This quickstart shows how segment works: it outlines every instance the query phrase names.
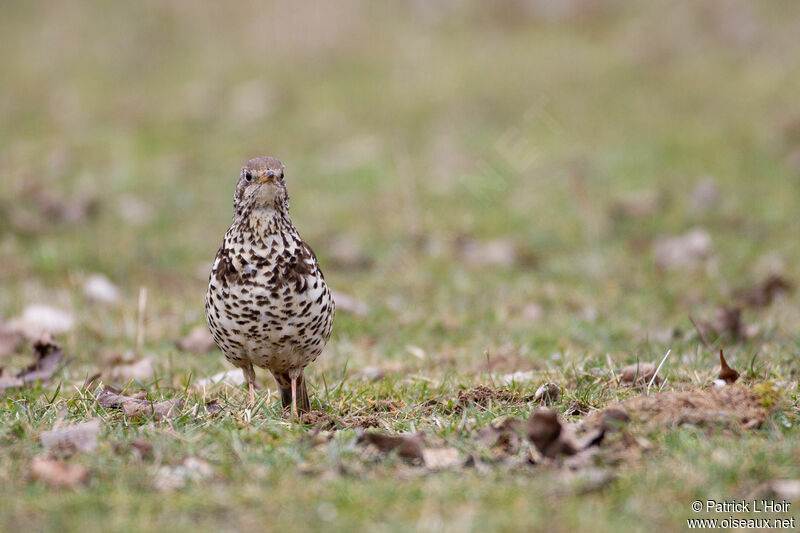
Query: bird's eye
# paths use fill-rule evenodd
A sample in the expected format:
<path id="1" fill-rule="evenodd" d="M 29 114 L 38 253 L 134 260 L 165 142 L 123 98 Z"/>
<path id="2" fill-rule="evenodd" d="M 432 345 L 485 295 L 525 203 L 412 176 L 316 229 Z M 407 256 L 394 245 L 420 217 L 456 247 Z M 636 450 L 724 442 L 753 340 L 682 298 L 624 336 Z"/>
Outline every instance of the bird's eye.
<path id="1" fill-rule="evenodd" d="M 250 171 L 245 171 L 244 173 L 244 177 L 247 182 L 252 182 L 253 177 Z"/>

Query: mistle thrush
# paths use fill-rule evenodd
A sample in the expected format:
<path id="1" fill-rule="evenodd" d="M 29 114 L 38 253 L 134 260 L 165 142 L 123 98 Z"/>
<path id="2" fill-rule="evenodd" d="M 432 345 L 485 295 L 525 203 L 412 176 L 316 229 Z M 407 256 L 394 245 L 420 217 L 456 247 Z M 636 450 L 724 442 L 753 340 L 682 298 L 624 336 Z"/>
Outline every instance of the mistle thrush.
<path id="1" fill-rule="evenodd" d="M 284 408 L 291 404 L 293 416 L 311 410 L 304 374 L 305 367 L 319 356 L 331 334 L 334 312 L 334 303 L 313 251 L 301 238 L 289 215 L 289 198 L 281 162 L 271 157 L 258 157 L 250 160 L 242 169 L 235 190 L 233 221 L 218 252 L 211 272 L 206 300 L 207 321 L 215 341 L 229 362 L 242 369 L 249 386 L 251 409 L 255 402 L 255 366 L 269 370 L 276 380 Z"/>

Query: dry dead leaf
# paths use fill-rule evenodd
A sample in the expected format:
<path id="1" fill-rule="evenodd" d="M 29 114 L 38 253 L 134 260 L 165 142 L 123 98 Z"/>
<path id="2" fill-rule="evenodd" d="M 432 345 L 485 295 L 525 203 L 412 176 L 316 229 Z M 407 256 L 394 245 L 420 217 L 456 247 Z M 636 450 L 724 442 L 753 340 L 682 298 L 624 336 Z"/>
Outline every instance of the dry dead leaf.
<path id="1" fill-rule="evenodd" d="M 187 336 L 179 340 L 177 344 L 179 348 L 183 351 L 199 355 L 207 353 L 217 346 L 206 324 L 194 327 Z"/>
<path id="2" fill-rule="evenodd" d="M 92 452 L 96 450 L 98 445 L 98 436 L 100 429 L 100 419 L 94 419 L 85 422 L 70 426 L 57 428 L 41 433 L 39 439 L 43 446 L 49 450 L 62 454 L 71 454 L 78 451 L 83 452 Z"/>
<path id="3" fill-rule="evenodd" d="M 518 452 L 522 441 L 521 436 L 524 430 L 523 421 L 512 418 L 506 418 L 499 424 L 486 427 L 479 434 L 478 441 L 489 448 L 498 455 L 513 455 Z"/>
<path id="4" fill-rule="evenodd" d="M 107 409 L 121 409 L 125 415 L 132 418 L 141 417 L 148 417 L 152 416 L 155 420 L 159 420 L 176 416 L 180 413 L 183 403 L 182 399 L 175 399 L 153 402 L 137 397 L 125 396 L 117 394 L 105 388 L 95 396 L 95 400 L 103 407 Z"/>
<path id="5" fill-rule="evenodd" d="M 574 455 L 578 450 L 578 445 L 565 432 L 556 412 L 545 408 L 539 408 L 534 410 L 525 425 L 525 432 L 528 438 L 542 455 L 549 458 L 556 458 L 563 455 Z"/>
<path id="6" fill-rule="evenodd" d="M 392 436 L 373 432 L 367 432 L 360 435 L 357 442 L 361 444 L 365 444 L 372 445 L 382 452 L 387 453 L 392 451 L 396 451 L 399 457 L 410 459 L 423 459 L 424 435 L 420 433 L 405 435 Z"/>
<path id="7" fill-rule="evenodd" d="M 759 284 L 751 287 L 739 290 L 737 294 L 738 299 L 745 307 L 761 308 L 769 306 L 776 296 L 785 292 L 791 292 L 794 288 L 792 284 L 780 275 L 771 275 Z"/>
<path id="8" fill-rule="evenodd" d="M 122 408 L 124 415 L 131 418 L 148 417 L 152 417 L 156 420 L 160 420 L 176 416 L 178 415 L 183 404 L 182 400 L 178 399 L 172 399 L 158 402 L 134 401 L 130 401 L 122 403 Z"/>
<path id="9" fill-rule="evenodd" d="M 620 372 L 620 379 L 622 383 L 641 385 L 646 385 L 652 380 L 656 370 L 656 365 L 649 362 L 639 362 L 634 364 L 623 367 Z M 654 384 L 659 385 L 661 382 L 661 377 L 657 375 Z"/>
<path id="10" fill-rule="evenodd" d="M 46 381 L 50 379 L 56 370 L 63 357 L 63 352 L 60 345 L 53 340 L 49 333 L 43 333 L 33 346 L 34 354 L 34 363 L 33 363 L 18 373 L 17 377 L 22 379 L 26 384 L 38 381 Z"/>
<path id="11" fill-rule="evenodd" d="M 30 469 L 31 478 L 37 481 L 40 481 L 55 488 L 71 488 L 86 482 L 89 477 L 89 473 L 87 469 L 82 466 L 70 464 L 59 460 L 40 456 L 36 456 L 31 462 Z"/>
<path id="12" fill-rule="evenodd" d="M 656 265 L 663 270 L 692 268 L 700 265 L 710 256 L 712 239 L 708 232 L 701 228 L 694 228 L 682 236 L 672 237 L 660 237 L 656 239 L 654 246 L 654 253 Z"/>
<path id="13" fill-rule="evenodd" d="M 548 405 L 557 402 L 561 394 L 561 389 L 556 383 L 545 383 L 538 388 L 534 396 L 534 400 L 544 405 Z"/>
<path id="14" fill-rule="evenodd" d="M 45 381 L 49 380 L 58 368 L 63 358 L 63 352 L 60 346 L 54 341 L 50 335 L 45 333 L 33 344 L 33 352 L 34 362 L 29 366 L 13 375 L 4 369 L 0 368 L 0 391 L 12 388 L 18 388 L 40 380 Z"/>
<path id="15" fill-rule="evenodd" d="M 718 379 L 723 381 L 727 384 L 731 384 L 735 382 L 738 378 L 740 374 L 729 366 L 724 356 L 723 350 L 720 350 L 720 359 L 721 369 L 719 374 Z"/>

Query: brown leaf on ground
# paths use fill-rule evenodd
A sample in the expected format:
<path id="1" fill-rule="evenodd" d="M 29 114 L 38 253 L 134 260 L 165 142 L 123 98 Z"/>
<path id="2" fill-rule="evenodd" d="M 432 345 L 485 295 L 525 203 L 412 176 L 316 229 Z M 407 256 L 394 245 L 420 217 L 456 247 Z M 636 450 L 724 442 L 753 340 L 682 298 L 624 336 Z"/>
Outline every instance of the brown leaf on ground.
<path id="1" fill-rule="evenodd" d="M 656 365 L 649 362 L 640 362 L 623 367 L 620 372 L 620 379 L 622 383 L 641 385 L 647 385 L 652 380 L 656 370 Z M 657 375 L 654 384 L 658 386 L 661 382 L 661 377 Z"/>
<path id="2" fill-rule="evenodd" d="M 152 417 L 156 420 L 160 420 L 176 416 L 178 415 L 184 402 L 179 399 L 173 399 L 157 402 L 148 402 L 144 401 L 126 402 L 122 404 L 123 413 L 128 417 L 132 418 L 147 417 Z"/>
<path id="3" fill-rule="evenodd" d="M 555 403 L 559 400 L 561 393 L 561 389 L 556 383 L 545 383 L 538 388 L 535 393 L 534 398 L 536 401 L 543 405 L 547 405 Z"/>
<path id="4" fill-rule="evenodd" d="M 630 422 L 630 417 L 625 410 L 617 407 L 611 407 L 603 410 L 601 428 L 604 431 L 612 431 L 621 428 Z"/>
<path id="5" fill-rule="evenodd" d="M 100 429 L 100 419 L 94 419 L 89 421 L 70 426 L 57 428 L 41 433 L 39 439 L 43 446 L 52 452 L 58 453 L 60 455 L 71 455 L 78 451 L 83 452 L 92 452 L 96 450 L 98 446 L 98 436 Z"/>
<path id="6" fill-rule="evenodd" d="M 360 444 L 372 445 L 380 451 L 386 453 L 396 451 L 398 456 L 407 459 L 423 459 L 424 435 L 421 433 L 406 435 L 393 436 L 374 432 L 368 432 L 360 435 L 357 442 Z"/>
<path id="7" fill-rule="evenodd" d="M 216 347 L 215 341 L 206 325 L 199 325 L 192 329 L 188 335 L 177 342 L 177 346 L 183 351 L 199 355 L 207 353 Z"/>
<path id="8" fill-rule="evenodd" d="M 556 412 L 545 408 L 538 408 L 533 411 L 524 428 L 528 438 L 544 457 L 555 458 L 565 455 L 574 455 L 578 450 L 578 446 L 565 432 Z"/>
<path id="9" fill-rule="evenodd" d="M 729 366 L 724 356 L 723 350 L 720 350 L 720 359 L 721 369 L 718 378 L 728 384 L 734 383 L 738 378 L 740 374 Z"/>
<path id="10" fill-rule="evenodd" d="M 119 395 L 105 388 L 95 396 L 95 400 L 103 407 L 107 409 L 121 409 L 125 415 L 132 418 L 152 416 L 155 420 L 159 420 L 176 416 L 180 413 L 183 403 L 182 399 L 175 399 L 153 402 L 141 398 Z"/>
<path id="11" fill-rule="evenodd" d="M 500 424 L 488 426 L 481 431 L 478 437 L 478 441 L 497 455 L 515 455 L 519 450 L 522 440 L 521 436 L 524 432 L 524 422 L 514 418 L 506 418 Z"/>
<path id="12" fill-rule="evenodd" d="M 736 295 L 741 304 L 747 307 L 757 308 L 761 308 L 769 306 L 776 296 L 786 292 L 787 293 L 792 291 L 794 287 L 791 283 L 784 278 L 778 275 L 771 275 L 760 283 L 754 286 L 739 290 Z"/>
<path id="13" fill-rule="evenodd" d="M 86 482 L 89 478 L 89 473 L 87 469 L 82 466 L 70 464 L 59 460 L 40 456 L 36 456 L 31 462 L 30 469 L 30 475 L 33 480 L 40 481 L 54 488 L 71 488 Z"/>
<path id="14" fill-rule="evenodd" d="M 609 409 L 622 409 L 634 422 L 665 427 L 672 427 L 684 424 L 733 426 L 750 429 L 759 427 L 766 419 L 767 413 L 761 403 L 759 396 L 749 389 L 736 385 L 693 391 L 672 391 L 635 397 L 588 415 L 584 423 L 585 428 L 599 427 L 606 421 L 605 414 Z"/>
<path id="15" fill-rule="evenodd" d="M 54 341 L 49 333 L 43 333 L 33 345 L 34 355 L 34 363 L 33 363 L 18 373 L 17 377 L 21 379 L 27 384 L 40 380 L 45 381 L 49 380 L 57 369 L 63 358 L 63 352 L 60 345 Z"/>

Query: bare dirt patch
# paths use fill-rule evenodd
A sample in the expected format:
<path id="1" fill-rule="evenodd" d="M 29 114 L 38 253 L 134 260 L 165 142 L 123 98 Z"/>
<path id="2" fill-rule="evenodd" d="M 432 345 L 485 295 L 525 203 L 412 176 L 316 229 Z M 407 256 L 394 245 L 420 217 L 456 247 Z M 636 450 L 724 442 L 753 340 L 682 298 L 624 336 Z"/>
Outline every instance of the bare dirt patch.
<path id="1" fill-rule="evenodd" d="M 663 427 L 675 427 L 683 424 L 704 425 L 720 425 L 726 427 L 738 427 L 749 429 L 760 427 L 766 419 L 767 412 L 756 393 L 744 387 L 732 385 L 705 390 L 687 391 L 671 391 L 632 398 L 588 415 L 584 423 L 585 427 L 598 427 L 602 425 L 606 412 L 615 409 L 624 411 L 634 422 Z"/>

